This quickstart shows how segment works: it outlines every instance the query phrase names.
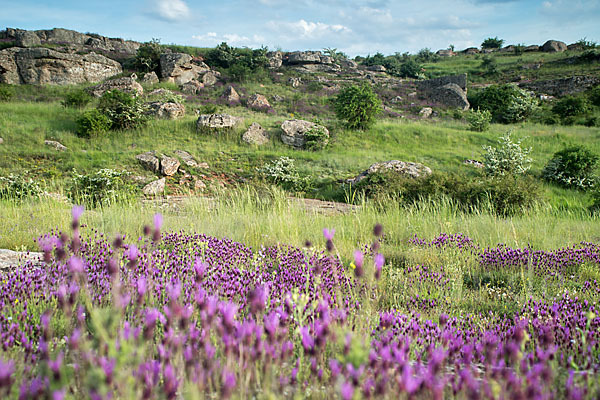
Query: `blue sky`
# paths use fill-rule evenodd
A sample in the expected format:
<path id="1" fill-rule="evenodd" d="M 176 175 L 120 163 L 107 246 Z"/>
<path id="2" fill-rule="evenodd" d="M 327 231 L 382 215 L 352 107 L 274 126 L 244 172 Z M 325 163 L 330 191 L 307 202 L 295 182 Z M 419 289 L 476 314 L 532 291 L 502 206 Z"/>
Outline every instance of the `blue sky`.
<path id="1" fill-rule="evenodd" d="M 346 52 L 350 56 L 372 54 L 378 51 L 387 54 L 407 51 L 413 53 L 424 47 L 437 50 L 453 44 L 457 50 L 479 45 L 485 38 L 497 36 L 505 40 L 505 44 L 541 44 L 548 39 L 556 39 L 571 43 L 583 38 L 600 42 L 600 0 L 548 0 L 544 1 L 520 0 L 393 1 L 389 0 L 230 0 L 86 0 L 42 1 L 21 0 L 8 2 L 2 7 L 0 26 L 30 29 L 44 29 L 59 27 L 142 41 L 158 38 L 161 42 L 210 47 L 226 40 L 230 45 L 254 47 L 267 46 L 271 49 L 295 50 L 333 48 Z"/>

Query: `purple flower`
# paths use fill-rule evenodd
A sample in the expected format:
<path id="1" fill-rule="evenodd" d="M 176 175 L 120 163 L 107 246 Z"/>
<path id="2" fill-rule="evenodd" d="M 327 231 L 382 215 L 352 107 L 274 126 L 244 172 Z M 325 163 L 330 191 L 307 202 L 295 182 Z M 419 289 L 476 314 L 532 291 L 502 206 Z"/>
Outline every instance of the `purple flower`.
<path id="1" fill-rule="evenodd" d="M 158 213 L 157 212 L 154 216 L 154 224 L 155 230 L 160 230 L 162 226 L 163 222 L 163 218 L 162 214 Z"/>
<path id="2" fill-rule="evenodd" d="M 222 373 L 223 384 L 221 392 L 222 398 L 229 398 L 233 392 L 235 388 L 236 384 L 236 379 L 235 374 L 231 372 L 226 369 L 224 369 Z"/>
<path id="3" fill-rule="evenodd" d="M 351 400 L 354 394 L 354 388 L 351 382 L 345 381 L 341 386 L 340 392 L 343 400 Z"/>
<path id="4" fill-rule="evenodd" d="M 0 359 L 0 388 L 6 387 L 10 387 L 12 383 L 12 377 L 15 371 L 14 361 L 10 360 L 6 362 L 2 359 Z"/>
<path id="5" fill-rule="evenodd" d="M 326 240 L 333 240 L 334 235 L 335 233 L 335 229 L 331 229 L 324 228 L 323 230 L 323 234 Z"/>
<path id="6" fill-rule="evenodd" d="M 79 221 L 80 218 L 84 211 L 84 208 L 85 207 L 76 205 L 76 206 L 73 207 L 71 211 L 73 221 L 75 222 Z"/>

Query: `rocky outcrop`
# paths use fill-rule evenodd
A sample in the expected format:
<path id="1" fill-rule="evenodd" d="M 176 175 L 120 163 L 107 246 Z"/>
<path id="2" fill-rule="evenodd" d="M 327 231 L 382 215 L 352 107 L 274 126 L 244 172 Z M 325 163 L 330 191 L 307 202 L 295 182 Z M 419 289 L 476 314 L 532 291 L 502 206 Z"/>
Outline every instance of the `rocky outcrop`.
<path id="1" fill-rule="evenodd" d="M 157 173 L 160 169 L 160 161 L 156 155 L 156 152 L 150 151 L 145 153 L 139 154 L 135 157 L 145 168 L 153 172 Z"/>
<path id="2" fill-rule="evenodd" d="M 427 119 L 428 118 L 432 115 L 433 111 L 434 110 L 430 107 L 423 107 L 419 112 L 419 117 L 423 119 Z"/>
<path id="3" fill-rule="evenodd" d="M 286 54 L 283 58 L 284 63 L 289 65 L 308 64 L 333 64 L 333 59 L 329 56 L 324 55 L 319 51 L 294 51 Z"/>
<path id="4" fill-rule="evenodd" d="M 258 94 L 254 94 L 248 99 L 247 104 L 248 108 L 259 111 L 265 111 L 271 109 L 271 106 L 267 99 L 264 95 Z"/>
<path id="5" fill-rule="evenodd" d="M 233 86 L 228 86 L 226 90 L 224 92 L 222 96 L 222 97 L 225 101 L 231 105 L 235 105 L 240 103 L 240 96 Z"/>
<path id="6" fill-rule="evenodd" d="M 457 75 L 448 76 L 417 82 L 418 95 L 429 102 L 448 107 L 456 107 L 465 110 L 469 109 L 469 104 L 466 93 L 467 77 L 466 73 Z"/>
<path id="7" fill-rule="evenodd" d="M 349 180 L 349 183 L 355 184 L 372 174 L 386 172 L 393 173 L 408 178 L 416 179 L 430 175 L 432 172 L 430 168 L 424 165 L 419 163 L 399 161 L 400 160 L 392 160 L 390 161 L 374 163 L 366 170 L 353 179 Z"/>
<path id="8" fill-rule="evenodd" d="M 294 88 L 296 88 L 300 87 L 302 83 L 302 79 L 299 77 L 290 77 L 287 82 L 288 84 Z"/>
<path id="9" fill-rule="evenodd" d="M 204 86 L 211 86 L 217 83 L 218 80 L 221 74 L 217 71 L 207 71 L 202 77 L 202 82 Z"/>
<path id="10" fill-rule="evenodd" d="M 469 55 L 473 55 L 481 53 L 479 52 L 481 51 L 477 48 L 475 47 L 471 47 L 462 51 L 464 54 Z"/>
<path id="11" fill-rule="evenodd" d="M 300 149 L 304 147 L 305 141 L 305 133 L 314 128 L 323 129 L 328 138 L 330 132 L 323 126 L 309 121 L 293 119 L 295 120 L 287 120 L 282 123 L 281 127 L 282 131 L 281 138 L 282 142 L 286 144 Z"/>
<path id="12" fill-rule="evenodd" d="M 204 115 L 200 115 L 197 121 L 196 126 L 197 130 L 201 131 L 204 130 L 218 130 L 229 129 L 233 128 L 236 124 L 240 122 L 240 118 L 232 116 L 228 114 L 206 114 Z"/>
<path id="13" fill-rule="evenodd" d="M 160 163 L 160 170 L 162 175 L 167 176 L 172 176 L 176 174 L 179 168 L 180 164 L 179 160 L 173 157 L 169 157 L 164 155 L 162 155 Z"/>
<path id="14" fill-rule="evenodd" d="M 162 178 L 157 180 L 150 183 L 143 187 L 142 191 L 145 195 L 152 196 L 156 196 L 161 194 L 164 193 L 166 184 L 166 178 Z"/>
<path id="15" fill-rule="evenodd" d="M 190 95 L 194 95 L 199 94 L 204 87 L 204 84 L 199 82 L 196 80 L 192 80 L 190 81 L 185 83 L 180 86 L 181 91 L 186 94 Z"/>
<path id="16" fill-rule="evenodd" d="M 185 115 L 185 105 L 173 102 L 152 102 L 148 104 L 148 115 L 154 116 L 160 118 L 173 120 L 181 118 Z"/>
<path id="17" fill-rule="evenodd" d="M 199 165 L 195 159 L 191 156 L 191 154 L 186 151 L 182 150 L 175 150 L 175 155 L 177 155 L 188 167 L 197 168 L 199 167 Z"/>
<path id="18" fill-rule="evenodd" d="M 522 83 L 518 85 L 521 87 L 533 91 L 538 94 L 547 94 L 558 97 L 582 92 L 599 84 L 600 84 L 600 77 L 596 76 L 574 76 L 572 77 L 549 80 L 544 80 Z"/>
<path id="19" fill-rule="evenodd" d="M 169 82 L 173 82 L 179 85 L 182 85 L 193 80 L 197 79 L 201 76 L 209 72 L 210 68 L 205 63 L 194 63 L 192 58 L 189 54 L 181 53 L 165 53 L 160 56 L 160 72 L 163 79 Z"/>
<path id="20" fill-rule="evenodd" d="M 536 45 L 528 45 L 530 46 L 526 46 L 523 50 L 525 52 L 536 52 L 540 50 L 540 46 Z"/>
<path id="21" fill-rule="evenodd" d="M 151 85 L 159 83 L 159 79 L 157 75 L 154 71 L 152 71 L 145 74 L 144 75 L 141 81 L 142 83 L 146 84 Z"/>
<path id="22" fill-rule="evenodd" d="M 95 86 L 91 87 L 87 89 L 89 93 L 96 97 L 101 97 L 105 92 L 113 90 L 118 90 L 137 96 L 143 94 L 143 87 L 132 77 L 120 77 L 122 78 L 112 79 Z"/>
<path id="23" fill-rule="evenodd" d="M 277 69 L 281 67 L 283 63 L 283 53 L 280 51 L 274 51 L 266 53 L 266 57 L 268 58 L 268 68 L 273 69 Z"/>
<path id="24" fill-rule="evenodd" d="M 442 77 L 428 80 L 418 81 L 416 83 L 418 91 L 425 92 L 438 88 L 450 83 L 453 83 L 459 86 L 461 89 L 466 91 L 467 85 L 467 73 Z"/>
<path id="25" fill-rule="evenodd" d="M 448 57 L 455 56 L 456 54 L 455 52 L 449 49 L 441 49 L 436 52 L 436 55 L 443 57 Z"/>
<path id="26" fill-rule="evenodd" d="M 242 140 L 247 143 L 253 145 L 263 145 L 269 142 L 269 136 L 262 126 L 254 121 L 242 137 Z"/>
<path id="27" fill-rule="evenodd" d="M 91 53 L 82 55 L 61 53 L 57 51 L 45 48 L 11 48 L 0 51 L 0 83 L 42 85 L 46 84 L 59 85 L 68 85 L 92 82 L 98 82 L 122 72 L 121 65 L 117 62 L 99 54 Z"/>
<path id="28" fill-rule="evenodd" d="M 567 50 L 567 46 L 564 42 L 555 40 L 549 40 L 543 44 L 542 47 L 542 51 L 545 52 L 562 52 Z"/>

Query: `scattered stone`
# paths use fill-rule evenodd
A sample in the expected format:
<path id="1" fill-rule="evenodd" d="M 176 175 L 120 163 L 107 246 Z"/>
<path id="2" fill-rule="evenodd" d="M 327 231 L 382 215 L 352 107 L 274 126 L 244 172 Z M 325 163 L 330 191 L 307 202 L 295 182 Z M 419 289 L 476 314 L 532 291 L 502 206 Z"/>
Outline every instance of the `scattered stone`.
<path id="1" fill-rule="evenodd" d="M 247 131 L 243 134 L 242 139 L 246 143 L 254 145 L 263 145 L 269 142 L 269 136 L 261 125 L 255 122 L 250 125 Z"/>
<path id="2" fill-rule="evenodd" d="M 451 57 L 456 55 L 457 54 L 453 51 L 449 49 L 441 49 L 436 52 L 436 55 L 443 57 Z"/>
<path id="3" fill-rule="evenodd" d="M 159 79 L 157 75 L 154 71 L 152 71 L 145 74 L 142 79 L 142 83 L 151 85 L 159 83 Z"/>
<path id="4" fill-rule="evenodd" d="M 257 110 L 263 110 L 261 111 L 267 110 L 271 108 L 271 106 L 267 99 L 264 95 L 258 94 L 254 94 L 248 99 L 247 106 L 252 109 Z"/>
<path id="5" fill-rule="evenodd" d="M 67 149 L 67 147 L 66 147 L 57 141 L 49 140 L 45 140 L 45 145 L 52 147 L 56 150 L 59 151 L 66 151 Z"/>
<path id="6" fill-rule="evenodd" d="M 463 110 L 468 110 L 470 106 L 466 93 L 455 83 L 449 83 L 441 87 L 435 89 L 429 97 L 430 100 L 436 103 L 445 105 L 446 106 L 459 108 Z"/>
<path id="7" fill-rule="evenodd" d="M 239 104 L 240 100 L 240 96 L 233 86 L 228 86 L 222 96 L 229 104 Z"/>
<path id="8" fill-rule="evenodd" d="M 484 168 L 484 164 L 481 162 L 477 160 L 469 159 L 463 161 L 463 164 L 468 165 L 470 165 L 476 168 Z"/>
<path id="9" fill-rule="evenodd" d="M 156 153 L 154 151 L 150 151 L 145 153 L 139 154 L 135 157 L 145 168 L 150 170 L 155 173 L 159 172 L 160 166 L 160 160 L 156 157 Z"/>
<path id="10" fill-rule="evenodd" d="M 429 118 L 432 115 L 433 111 L 431 107 L 424 107 L 420 110 L 419 114 L 420 118 L 425 119 Z"/>
<path id="11" fill-rule="evenodd" d="M 564 42 L 555 40 L 549 40 L 543 44 L 542 47 L 542 51 L 545 52 L 562 52 L 566 50 L 567 50 L 567 46 Z"/>
<path id="12" fill-rule="evenodd" d="M 217 83 L 219 76 L 220 78 L 220 73 L 217 71 L 210 71 L 206 73 L 205 73 L 202 78 L 202 83 L 206 86 L 211 86 Z"/>
<path id="13" fill-rule="evenodd" d="M 374 163 L 365 171 L 360 174 L 355 178 L 349 180 L 349 183 L 356 184 L 369 175 L 380 172 L 392 172 L 404 177 L 416 179 L 430 175 L 432 172 L 430 168 L 419 163 L 409 162 L 405 162 L 397 160 L 390 160 L 392 161 Z"/>
<path id="14" fill-rule="evenodd" d="M 197 130 L 207 129 L 232 129 L 235 125 L 241 121 L 241 119 L 237 117 L 232 116 L 228 114 L 205 114 L 199 116 L 196 124 Z"/>
<path id="15" fill-rule="evenodd" d="M 391 103 L 399 103 L 403 101 L 403 98 L 401 96 L 397 96 L 392 99 L 391 98 Z"/>
<path id="16" fill-rule="evenodd" d="M 171 102 L 153 102 L 148 104 L 149 107 L 148 114 L 160 118 L 173 120 L 181 118 L 185 115 L 185 106 L 182 104 Z"/>
<path id="17" fill-rule="evenodd" d="M 278 51 L 271 51 L 273 52 L 268 52 L 266 55 L 268 59 L 268 68 L 273 69 L 277 69 L 281 67 L 282 65 L 283 60 L 283 56 L 282 52 Z"/>
<path id="18" fill-rule="evenodd" d="M 198 165 L 199 168 L 208 169 L 210 168 L 208 163 L 204 162 L 200 163 Z"/>
<path id="19" fill-rule="evenodd" d="M 305 141 L 305 133 L 314 128 L 319 128 L 324 130 L 327 136 L 329 136 L 329 132 L 324 126 L 320 125 L 314 123 L 309 121 L 301 120 L 293 119 L 295 120 L 287 120 L 282 123 L 281 128 L 283 132 L 281 136 L 281 140 L 286 144 L 298 148 L 303 148 Z"/>
<path id="20" fill-rule="evenodd" d="M 193 58 L 189 54 L 181 53 L 165 53 L 160 55 L 160 67 L 161 77 L 167 81 L 182 85 L 192 80 L 196 79 L 201 75 L 210 72 L 210 68 L 204 63 L 197 64 L 193 62 Z"/>
<path id="21" fill-rule="evenodd" d="M 161 178 L 150 183 L 143 187 L 142 191 L 145 195 L 152 196 L 156 196 L 160 194 L 164 193 L 165 189 L 166 182 L 166 178 Z"/>
<path id="22" fill-rule="evenodd" d="M 194 95 L 199 94 L 202 89 L 204 88 L 204 84 L 196 80 L 192 80 L 190 81 L 185 83 L 180 86 L 181 91 L 186 94 L 190 95 Z"/>
<path id="23" fill-rule="evenodd" d="M 277 94 L 274 94 L 272 97 L 274 102 L 281 102 L 285 100 L 284 97 L 281 96 Z"/>
<path id="24" fill-rule="evenodd" d="M 123 78 L 112 79 L 95 86 L 91 87 L 87 89 L 89 93 L 96 97 L 101 97 L 105 92 L 113 90 L 119 90 L 137 96 L 143 94 L 143 88 L 136 80 L 131 77 L 121 77 Z"/>
<path id="25" fill-rule="evenodd" d="M 302 81 L 300 77 L 290 77 L 287 82 L 288 82 L 288 84 L 294 88 L 298 88 L 302 83 Z"/>
<path id="26" fill-rule="evenodd" d="M 195 159 L 191 156 L 191 154 L 186 151 L 180 150 L 175 150 L 175 155 L 177 155 L 184 163 L 186 165 L 193 168 L 197 168 L 198 164 Z"/>
<path id="27" fill-rule="evenodd" d="M 200 178 L 194 177 L 194 189 L 198 191 L 204 191 L 207 187 L 206 185 Z"/>
<path id="28" fill-rule="evenodd" d="M 172 176 L 176 174 L 179 168 L 180 164 L 179 160 L 173 157 L 169 157 L 164 155 L 162 155 L 160 164 L 161 174 L 165 175 L 166 176 Z"/>

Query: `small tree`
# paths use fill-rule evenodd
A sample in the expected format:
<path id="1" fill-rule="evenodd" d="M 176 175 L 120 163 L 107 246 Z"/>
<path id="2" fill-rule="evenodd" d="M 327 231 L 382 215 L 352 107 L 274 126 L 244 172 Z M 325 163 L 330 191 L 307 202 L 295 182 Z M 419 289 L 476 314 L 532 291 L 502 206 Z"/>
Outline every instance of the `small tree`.
<path id="1" fill-rule="evenodd" d="M 149 72 L 153 71 L 157 72 L 159 68 L 160 56 L 162 51 L 159 39 L 152 39 L 152 40 L 141 45 L 137 50 L 134 65 L 137 70 L 143 72 Z"/>
<path id="2" fill-rule="evenodd" d="M 594 186 L 596 179 L 594 173 L 599 157 L 583 146 L 579 145 L 574 145 L 563 149 L 555 153 L 543 169 L 542 176 L 547 181 L 552 182 L 564 187 L 585 190 Z"/>
<path id="3" fill-rule="evenodd" d="M 498 49 L 502 48 L 504 41 L 503 39 L 499 39 L 497 36 L 493 38 L 488 38 L 483 41 L 481 45 L 482 49 Z"/>
<path id="4" fill-rule="evenodd" d="M 487 110 L 481 110 L 479 109 L 475 110 L 471 109 L 466 116 L 467 121 L 470 125 L 470 130 L 479 132 L 488 131 L 489 127 L 492 117 L 491 113 Z"/>
<path id="5" fill-rule="evenodd" d="M 134 129 L 145 124 L 146 120 L 145 112 L 146 107 L 141 99 L 127 93 L 117 90 L 112 90 L 107 92 L 101 97 L 98 108 L 100 112 L 107 116 L 110 120 L 111 129 Z"/>
<path id="6" fill-rule="evenodd" d="M 499 147 L 484 146 L 485 153 L 483 157 L 484 161 L 484 172 L 489 176 L 521 175 L 530 169 L 530 165 L 532 161 L 528 156 L 531 152 L 531 148 L 522 149 L 521 144 L 521 139 L 514 143 L 511 138 L 511 131 L 500 137 L 498 141 Z"/>
<path id="7" fill-rule="evenodd" d="M 382 104 L 376 93 L 373 92 L 372 88 L 369 84 L 365 83 L 360 86 L 352 86 L 342 89 L 333 101 L 334 108 L 338 119 L 346 121 L 347 127 L 354 130 L 364 130 L 374 123 L 376 117 L 382 110 Z"/>

